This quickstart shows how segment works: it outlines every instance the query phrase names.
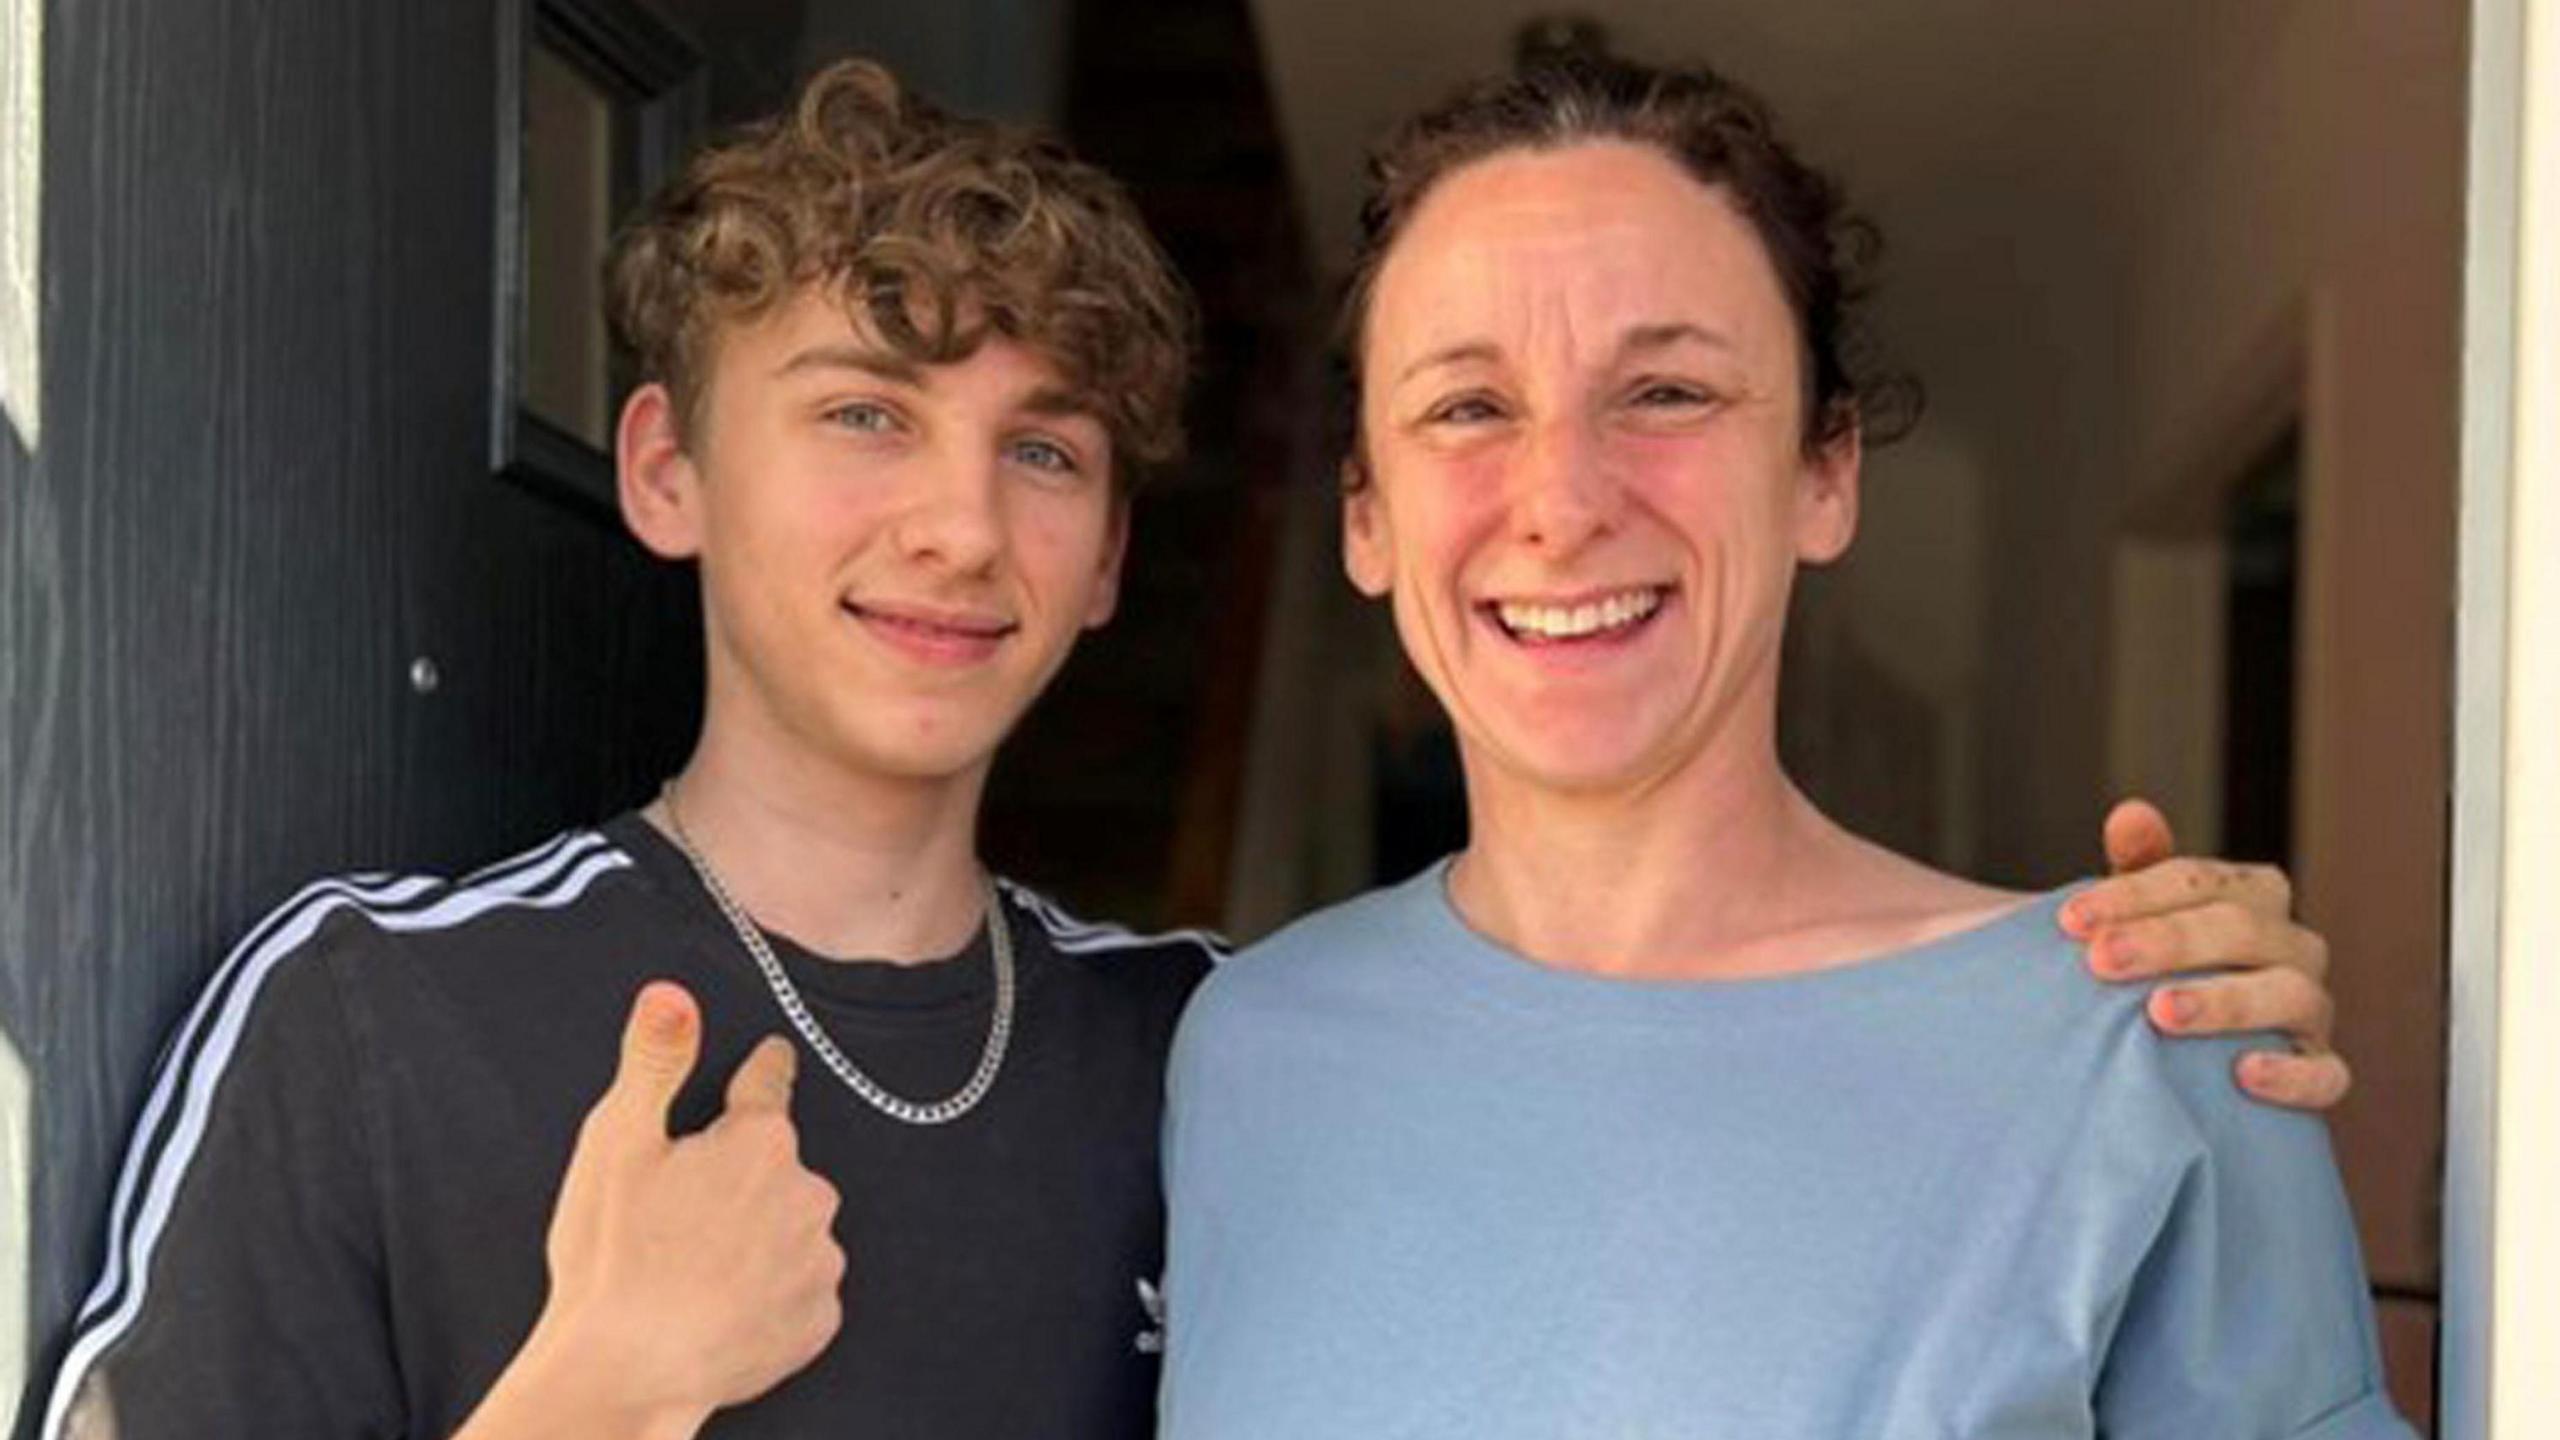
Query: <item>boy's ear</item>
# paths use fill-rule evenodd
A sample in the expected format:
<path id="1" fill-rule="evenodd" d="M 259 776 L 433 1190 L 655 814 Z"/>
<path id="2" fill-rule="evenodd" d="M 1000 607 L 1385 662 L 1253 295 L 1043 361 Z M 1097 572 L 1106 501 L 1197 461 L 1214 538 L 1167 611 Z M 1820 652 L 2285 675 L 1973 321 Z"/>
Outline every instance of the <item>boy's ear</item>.
<path id="1" fill-rule="evenodd" d="M 1383 598 L 1392 589 L 1393 551 L 1391 524 L 1374 480 L 1357 454 L 1343 459 L 1340 470 L 1343 510 L 1343 561 L 1346 574 L 1355 588 L 1370 599 Z"/>
<path id="2" fill-rule="evenodd" d="M 1097 628 L 1108 622 L 1115 613 L 1130 533 L 1132 503 L 1124 496 L 1113 499 L 1099 571 L 1084 620 L 1085 629 Z"/>
<path id="3" fill-rule="evenodd" d="M 1862 444 L 1858 428 L 1854 424 L 1840 437 L 1827 441 L 1803 460 L 1797 508 L 1797 556 L 1802 563 L 1820 565 L 1836 560 L 1847 551 L 1855 537 L 1860 507 Z"/>
<path id="4" fill-rule="evenodd" d="M 650 551 L 665 559 L 685 559 L 698 555 L 703 545 L 700 475 L 683 445 L 680 421 L 673 398 L 664 384 L 652 381 L 635 389 L 622 408 L 616 435 L 617 496 L 626 527 Z"/>

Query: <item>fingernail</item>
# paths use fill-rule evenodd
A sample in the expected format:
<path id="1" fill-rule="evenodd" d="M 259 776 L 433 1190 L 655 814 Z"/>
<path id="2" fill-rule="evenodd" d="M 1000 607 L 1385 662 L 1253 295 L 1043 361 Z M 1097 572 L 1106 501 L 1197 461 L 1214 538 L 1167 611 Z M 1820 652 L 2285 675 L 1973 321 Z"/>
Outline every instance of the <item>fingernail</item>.
<path id="1" fill-rule="evenodd" d="M 684 1003 L 681 988 L 669 983 L 652 981 L 644 989 L 640 1000 L 644 1010 L 643 1025 L 654 1038 L 665 1040 L 678 1038 L 683 1034 L 689 1019 L 689 1009 Z"/>
<path id="2" fill-rule="evenodd" d="M 2089 927 L 2088 907 L 2085 901 L 2076 897 L 2065 902 L 2059 914 L 2060 923 L 2065 932 L 2074 936 L 2085 938 Z"/>
<path id="3" fill-rule="evenodd" d="M 2269 1067 L 2262 1053 L 2253 1052 L 2243 1055 L 2239 1060 L 2240 1078 L 2244 1086 L 2255 1088 L 2263 1085 L 2269 1077 Z"/>
<path id="4" fill-rule="evenodd" d="M 2190 1024 L 2198 1017 L 2201 1007 L 2197 998 L 2187 992 L 2171 990 L 2163 993 L 2162 1007 L 2167 1024 L 2173 1028 L 2183 1028 Z"/>
<path id="5" fill-rule="evenodd" d="M 2107 972 L 2116 974 L 2129 973 L 2141 960 L 2141 951 L 2136 943 L 2119 935 L 2103 937 L 2096 947 L 2103 958 L 2102 963 Z"/>

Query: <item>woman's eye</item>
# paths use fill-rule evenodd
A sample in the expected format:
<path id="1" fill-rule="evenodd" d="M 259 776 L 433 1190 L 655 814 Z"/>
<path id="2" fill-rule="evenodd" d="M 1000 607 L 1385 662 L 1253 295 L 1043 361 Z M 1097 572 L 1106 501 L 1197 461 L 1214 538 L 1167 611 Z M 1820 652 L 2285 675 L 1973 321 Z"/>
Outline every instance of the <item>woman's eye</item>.
<path id="1" fill-rule="evenodd" d="M 1029 467 L 1063 475 L 1070 475 L 1078 472 L 1079 466 L 1073 453 L 1058 443 L 1044 439 L 1027 438 L 1013 442 L 1009 452 L 1014 460 Z"/>
<path id="2" fill-rule="evenodd" d="M 1713 398 L 1707 391 L 1695 386 L 1670 382 L 1649 382 L 1637 388 L 1632 397 L 1633 403 L 1641 407 L 1658 409 L 1702 406 L 1711 403 Z"/>
<path id="3" fill-rule="evenodd" d="M 1472 424 L 1500 418 L 1501 410 L 1490 398 L 1479 395 L 1462 395 L 1445 401 L 1431 408 L 1425 416 L 1427 422 L 1437 424 Z"/>
<path id="4" fill-rule="evenodd" d="M 873 402 L 856 401 L 838 405 L 824 413 L 831 423 L 849 430 L 870 434 L 889 433 L 898 427 L 898 417 L 889 408 Z"/>

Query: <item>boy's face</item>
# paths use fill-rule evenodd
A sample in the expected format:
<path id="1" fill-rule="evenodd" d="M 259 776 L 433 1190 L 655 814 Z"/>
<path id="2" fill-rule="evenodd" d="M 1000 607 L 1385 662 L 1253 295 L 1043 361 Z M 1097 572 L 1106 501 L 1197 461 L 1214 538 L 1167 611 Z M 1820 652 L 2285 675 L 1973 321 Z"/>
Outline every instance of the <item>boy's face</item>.
<path id="1" fill-rule="evenodd" d="M 642 541 L 664 556 L 700 558 L 708 635 L 708 722 L 737 739 L 882 777 L 941 780 L 979 770 L 1069 653 L 1079 633 L 1111 616 L 1126 533 L 1107 432 L 1037 352 L 998 337 L 958 364 L 921 367 L 876 344 L 831 299 L 807 290 L 769 315 L 720 336 L 694 427 L 679 441 L 665 391 L 649 386 L 627 406 L 621 432 L 624 514 Z"/>

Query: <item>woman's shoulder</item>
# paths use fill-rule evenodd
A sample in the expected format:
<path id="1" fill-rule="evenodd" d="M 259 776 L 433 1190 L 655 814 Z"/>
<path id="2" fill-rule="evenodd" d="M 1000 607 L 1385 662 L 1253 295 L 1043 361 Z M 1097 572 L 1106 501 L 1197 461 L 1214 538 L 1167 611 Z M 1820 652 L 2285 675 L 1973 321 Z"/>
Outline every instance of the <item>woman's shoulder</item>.
<path id="1" fill-rule="evenodd" d="M 1952 1082 L 1973 1084 L 2031 1131 L 2026 1113 L 2044 1114 L 2057 1144 L 2085 1143 L 2095 1129 L 2128 1173 L 2174 1175 L 2196 1164 L 2315 1165 L 2326 1156 L 2318 1122 L 2251 1101 L 2235 1085 L 2235 1064 L 2244 1051 L 2282 1043 L 2275 1035 L 2180 1037 L 2160 1033 L 2148 1018 L 2153 983 L 2110 983 L 2092 972 L 2084 944 L 2061 928 L 2059 909 L 2087 880 L 2024 896 L 1945 876 L 1947 883 L 1913 887 L 1910 896 L 1938 903 L 1908 911 L 1924 936 L 1910 953 L 1925 963 L 1907 968 L 1912 992 L 1885 1023 L 1921 1026 L 1937 1035 Z"/>
<path id="2" fill-rule="evenodd" d="M 1836 947 L 1887 962 L 1861 966 L 1879 986 L 1896 986 L 1897 1018 L 1938 1032 L 1965 1057 L 1960 1062 L 1983 1081 L 2071 1073 L 2108 1085 L 2152 1084 L 2147 1060 L 2130 1052 L 2157 1044 L 2143 1016 L 2144 988 L 2105 984 L 2089 969 L 2084 946 L 2059 923 L 2062 904 L 2089 882 L 2077 881 L 2042 891 L 2008 889 L 1957 875 L 1860 840 L 1857 852 L 1833 867 L 1843 899 L 1829 910 Z"/>
<path id="3" fill-rule="evenodd" d="M 1400 974 L 1407 968 L 1396 962 L 1418 944 L 1429 942 L 1443 867 L 1436 865 L 1406 881 L 1372 890 L 1311 912 L 1268 935 L 1238 948 L 1200 985 L 1185 1016 L 1185 1027 L 1195 1031 L 1230 1024 L 1230 1017 L 1266 1016 L 1275 1011 L 1298 1010 L 1327 996 L 1348 996 L 1355 1005 L 1377 998 L 1366 993 L 1381 975 Z"/>
<path id="4" fill-rule="evenodd" d="M 2063 902 L 2095 881 L 2080 879 L 2038 894 L 2004 890 L 1904 860 L 1912 873 L 1907 888 L 1914 910 L 1959 945 L 1983 941 L 1989 968 L 1973 977 L 1984 999 L 2013 1001 L 2012 1014 L 2041 1014 L 2066 1043 L 2082 1050 L 2093 1084 L 2114 1087 L 2135 1105 L 2152 1110 L 2195 1143 L 2209 1147 L 2268 1125 L 2289 1126 L 2296 1119 L 2245 1098 L 2234 1081 L 2234 1067 L 2242 1052 L 2281 1045 L 2281 1037 L 2267 1033 L 2232 1036 L 2170 1037 L 2153 1028 L 2147 1013 L 2156 982 L 2114 983 L 2100 978 L 2087 963 L 2086 944 L 2063 930 L 2058 917 Z"/>
<path id="5" fill-rule="evenodd" d="M 2059 997 L 2073 967 L 2066 963 L 2078 947 L 2059 926 L 2058 908 L 2077 885 L 2041 892 L 2004 888 L 1950 873 L 1842 831 L 1807 884 L 1797 922 L 1763 942 L 1765 948 L 1818 958 L 1810 970 L 1839 968 L 1950 991 L 1949 1000 L 1966 1005 L 1980 1003 L 1979 986 L 2006 993 L 2011 978 L 2034 977 L 2045 983 L 2029 989 L 2047 1003 Z"/>
<path id="6" fill-rule="evenodd" d="M 1237 949 L 1212 978 L 1223 988 L 1246 988 L 1310 977 L 1333 969 L 1360 964 L 1369 957 L 1409 942 L 1437 895 L 1444 867 L 1438 864 L 1405 881 L 1372 889 L 1350 898 L 1309 912 L 1270 934 Z"/>

